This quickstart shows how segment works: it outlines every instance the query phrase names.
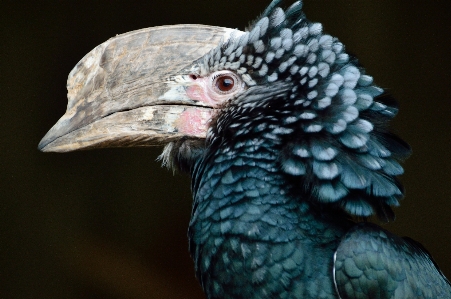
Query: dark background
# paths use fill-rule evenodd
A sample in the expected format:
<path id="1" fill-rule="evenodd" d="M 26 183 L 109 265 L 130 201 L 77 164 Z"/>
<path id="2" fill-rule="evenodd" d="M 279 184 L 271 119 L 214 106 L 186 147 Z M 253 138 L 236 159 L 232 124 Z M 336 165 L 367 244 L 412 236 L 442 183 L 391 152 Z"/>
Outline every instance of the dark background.
<path id="1" fill-rule="evenodd" d="M 65 86 L 68 73 L 83 56 L 96 46 L 116 34 L 151 26 L 184 23 L 201 23 L 242 29 L 262 11 L 269 1 L 220 0 L 200 1 L 165 0 L 129 1 L 1 1 L 0 8 L 0 193 L 0 298 L 204 298 L 194 277 L 193 265 L 189 256 L 186 233 L 190 212 L 191 199 L 188 177 L 181 175 L 174 176 L 154 161 L 162 149 L 114 149 L 62 154 L 44 154 L 36 150 L 38 142 L 64 112 L 67 103 Z M 380 86 L 388 89 L 399 101 L 402 111 L 392 124 L 392 129 L 412 145 L 415 154 L 405 164 L 406 173 L 402 178 L 408 195 L 397 212 L 397 221 L 385 227 L 401 235 L 407 235 L 421 242 L 433 255 L 447 276 L 451 278 L 451 133 L 450 77 L 451 73 L 450 20 L 450 1 L 348 1 L 310 0 L 305 2 L 305 11 L 311 20 L 323 22 L 326 32 L 339 37 L 350 52 L 358 54 L 359 59 Z"/>

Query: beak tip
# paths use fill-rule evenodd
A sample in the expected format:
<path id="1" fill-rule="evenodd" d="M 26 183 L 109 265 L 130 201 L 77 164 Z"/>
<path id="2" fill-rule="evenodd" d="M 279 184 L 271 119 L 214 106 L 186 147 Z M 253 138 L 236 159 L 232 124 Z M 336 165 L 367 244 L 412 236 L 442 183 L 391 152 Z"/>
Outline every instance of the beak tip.
<path id="1" fill-rule="evenodd" d="M 38 150 L 42 152 L 46 152 L 47 151 L 46 147 L 50 142 L 49 138 L 48 137 L 48 132 L 40 141 L 37 147 Z"/>
<path id="2" fill-rule="evenodd" d="M 72 131 L 77 127 L 78 123 L 70 123 L 70 118 L 63 116 L 53 126 L 45 135 L 41 140 L 38 145 L 38 149 L 42 152 L 61 152 L 61 150 L 58 150 L 61 142 L 56 142 L 62 137 L 63 137 Z"/>
<path id="3" fill-rule="evenodd" d="M 37 149 L 42 152 L 49 152 L 53 151 L 50 149 L 53 147 L 49 146 L 48 146 L 51 142 L 46 138 L 44 137 L 39 143 Z"/>
<path id="4" fill-rule="evenodd" d="M 54 147 L 54 142 L 58 139 L 59 135 L 57 134 L 55 134 L 54 126 L 50 129 L 40 141 L 38 145 L 37 149 L 42 152 L 57 152 L 55 145 Z"/>

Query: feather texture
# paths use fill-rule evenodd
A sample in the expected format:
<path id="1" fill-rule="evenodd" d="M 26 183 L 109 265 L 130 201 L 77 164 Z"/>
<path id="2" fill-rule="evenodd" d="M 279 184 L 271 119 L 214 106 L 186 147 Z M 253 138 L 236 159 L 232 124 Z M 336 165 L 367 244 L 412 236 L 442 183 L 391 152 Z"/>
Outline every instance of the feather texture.
<path id="1" fill-rule="evenodd" d="M 298 177 L 298 183 L 311 189 L 311 200 L 329 204 L 334 203 L 353 216 L 366 217 L 397 202 L 402 196 L 402 190 L 396 176 L 403 172 L 398 159 L 408 157 L 410 150 L 408 145 L 393 137 L 386 129 L 388 120 L 397 114 L 396 102 L 387 99 L 382 89 L 374 85 L 372 77 L 367 75 L 354 58 L 347 54 L 343 45 L 338 39 L 324 33 L 321 23 L 312 23 L 302 14 L 302 2 L 295 2 L 285 12 L 275 0 L 243 36 L 228 41 L 208 54 L 200 69 L 210 72 L 217 69 L 211 58 L 219 54 L 233 63 L 240 61 L 236 51 L 247 61 L 239 69 L 250 90 L 232 100 L 229 110 L 225 111 L 223 117 L 231 118 L 230 109 L 239 109 L 243 104 L 253 102 L 252 106 L 271 107 L 271 111 L 259 111 L 264 115 L 280 120 L 285 120 L 283 128 L 271 131 L 258 131 L 277 145 L 281 144 L 281 154 L 278 158 L 280 169 L 289 175 Z M 235 114 L 232 125 L 249 128 L 249 139 L 260 124 L 257 120 L 244 119 L 247 113 Z M 304 148 L 308 155 L 298 156 L 296 144 Z M 330 151 L 320 152 L 320 146 L 326 146 Z M 271 94 L 261 90 L 262 86 L 271 89 Z M 382 220 L 387 220 L 384 215 L 378 215 Z"/>
<path id="2" fill-rule="evenodd" d="M 355 59 L 346 53 L 344 45 L 336 38 L 324 33 L 322 25 L 306 19 L 301 9 L 303 4 L 298 0 L 284 11 L 280 6 L 281 1 L 275 0 L 243 35 L 233 37 L 209 52 L 191 67 L 201 77 L 220 70 L 236 71 L 246 85 L 245 89 L 224 103 L 210 124 L 204 148 L 197 147 L 193 154 L 180 145 L 170 144 L 164 152 L 178 158 L 162 160 L 170 165 L 179 163 L 191 171 L 194 200 L 189 230 L 190 250 L 195 262 L 196 273 L 208 298 L 341 298 L 404 298 L 424 295 L 428 298 L 451 296 L 451 287 L 427 254 L 409 242 L 388 234 L 381 228 L 363 223 L 357 225 L 348 218 L 366 218 L 376 214 L 382 221 L 394 220 L 393 206 L 398 206 L 404 190 L 396 177 L 404 172 L 399 162 L 410 154 L 410 147 L 388 131 L 388 123 L 398 112 L 397 104 L 380 89 Z M 434 279 L 428 282 L 427 275 L 405 274 L 410 269 L 418 269 L 426 267 Z M 412 286 L 418 277 L 421 286 Z M 193 155 L 184 159 L 183 154 Z M 432 283 L 434 290 L 427 290 Z M 183 152 L 177 155 L 177 147 Z"/>

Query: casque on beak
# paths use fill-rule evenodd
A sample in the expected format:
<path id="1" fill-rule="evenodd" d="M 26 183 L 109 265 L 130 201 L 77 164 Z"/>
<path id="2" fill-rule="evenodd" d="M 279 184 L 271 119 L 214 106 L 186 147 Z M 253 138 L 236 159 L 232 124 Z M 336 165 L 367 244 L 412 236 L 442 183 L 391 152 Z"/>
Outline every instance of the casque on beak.
<path id="1" fill-rule="evenodd" d="M 223 41 L 227 40 L 235 30 L 225 28 L 200 25 L 176 25 L 143 29 L 116 36 L 96 47 L 83 58 L 70 73 L 67 81 L 68 103 L 66 112 L 44 137 L 37 148 L 45 152 L 64 152 L 85 149 L 107 147 L 151 146 L 170 142 L 184 136 L 205 137 L 206 128 L 213 112 L 212 105 L 188 96 L 186 90 L 191 85 L 190 69 L 194 62 Z"/>

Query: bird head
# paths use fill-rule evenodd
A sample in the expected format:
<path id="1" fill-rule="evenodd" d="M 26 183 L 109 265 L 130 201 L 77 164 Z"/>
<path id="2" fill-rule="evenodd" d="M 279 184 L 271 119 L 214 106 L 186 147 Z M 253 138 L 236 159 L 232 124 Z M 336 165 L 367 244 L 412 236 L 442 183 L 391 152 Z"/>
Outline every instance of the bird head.
<path id="1" fill-rule="evenodd" d="M 301 1 L 297 1 L 284 10 L 279 5 L 281 1 L 275 0 L 246 31 L 199 25 L 183 25 L 149 28 L 117 36 L 98 46 L 84 57 L 71 72 L 68 79 L 68 105 L 66 113 L 43 138 L 38 147 L 43 151 L 63 152 L 91 148 L 166 145 L 161 158 L 166 165 L 188 171 L 195 161 L 205 158 L 205 151 L 228 151 L 231 156 L 244 148 L 257 151 L 264 146 L 271 151 L 278 171 L 307 191 L 309 200 L 318 204 L 333 205 L 353 216 L 366 217 L 376 214 L 383 220 L 391 220 L 394 216 L 390 206 L 397 206 L 404 192 L 396 177 L 404 172 L 399 163 L 410 151 L 408 145 L 387 130 L 388 121 L 395 116 L 398 110 L 394 101 L 373 83 L 373 78 L 367 75 L 356 59 L 346 53 L 344 45 L 336 38 L 324 33 L 321 23 L 310 22 L 303 14 Z"/>

